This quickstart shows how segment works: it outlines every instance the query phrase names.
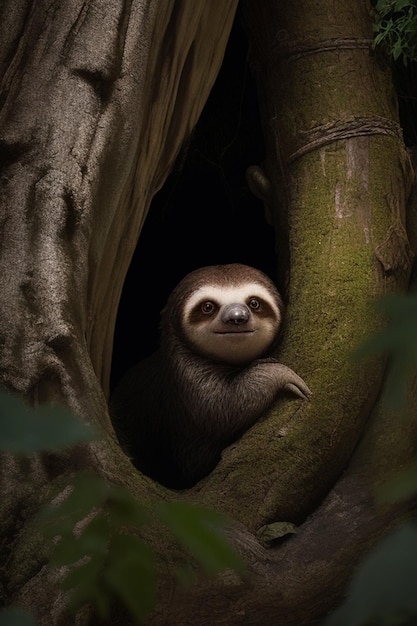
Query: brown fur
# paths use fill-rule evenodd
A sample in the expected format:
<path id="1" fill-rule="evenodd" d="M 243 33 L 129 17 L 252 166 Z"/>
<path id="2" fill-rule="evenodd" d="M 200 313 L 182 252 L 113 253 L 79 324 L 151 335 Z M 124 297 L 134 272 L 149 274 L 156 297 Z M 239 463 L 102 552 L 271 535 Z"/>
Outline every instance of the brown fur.
<path id="1" fill-rule="evenodd" d="M 183 319 L 184 307 L 188 299 L 199 287 L 211 284 L 224 288 L 248 281 L 257 282 L 268 289 L 273 310 L 283 311 L 282 301 L 272 282 L 259 271 L 244 265 L 233 264 L 202 268 L 186 276 L 172 293 L 162 314 L 160 350 L 128 372 L 114 393 L 111 405 L 111 412 L 115 419 L 115 425 L 139 469 L 168 487 L 180 488 L 189 487 L 209 473 L 220 460 L 222 450 L 238 438 L 267 411 L 280 391 L 287 390 L 303 398 L 311 396 L 308 387 L 291 369 L 279 363 L 271 355 L 275 348 L 279 330 L 280 316 L 276 321 L 276 330 L 267 349 L 254 360 L 241 366 L 214 360 L 196 352 L 195 346 L 188 341 L 187 330 L 188 320 Z M 267 302 L 259 316 L 265 315 L 269 306 Z"/>

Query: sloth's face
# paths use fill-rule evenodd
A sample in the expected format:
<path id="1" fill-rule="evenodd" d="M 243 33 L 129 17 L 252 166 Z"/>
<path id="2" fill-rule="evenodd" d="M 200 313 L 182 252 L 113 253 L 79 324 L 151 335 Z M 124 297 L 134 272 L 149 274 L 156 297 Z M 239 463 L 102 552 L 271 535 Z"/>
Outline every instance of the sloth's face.
<path id="1" fill-rule="evenodd" d="M 244 365 L 263 355 L 273 343 L 277 336 L 281 320 L 281 316 L 277 298 L 262 285 L 250 282 L 239 286 L 227 287 L 205 286 L 194 292 L 185 304 L 183 319 L 183 331 L 189 343 L 197 353 L 221 362 L 234 365 Z"/>

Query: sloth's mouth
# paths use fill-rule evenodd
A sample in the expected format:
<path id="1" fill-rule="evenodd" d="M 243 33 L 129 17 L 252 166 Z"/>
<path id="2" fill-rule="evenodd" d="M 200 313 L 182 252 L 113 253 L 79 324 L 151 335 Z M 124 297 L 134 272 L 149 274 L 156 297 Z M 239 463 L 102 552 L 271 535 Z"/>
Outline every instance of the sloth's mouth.
<path id="1" fill-rule="evenodd" d="M 226 335 L 243 334 L 252 334 L 257 331 L 254 330 L 256 329 L 250 330 L 245 330 L 236 328 L 235 330 L 229 329 L 231 330 L 223 331 L 218 331 L 214 334 Z"/>

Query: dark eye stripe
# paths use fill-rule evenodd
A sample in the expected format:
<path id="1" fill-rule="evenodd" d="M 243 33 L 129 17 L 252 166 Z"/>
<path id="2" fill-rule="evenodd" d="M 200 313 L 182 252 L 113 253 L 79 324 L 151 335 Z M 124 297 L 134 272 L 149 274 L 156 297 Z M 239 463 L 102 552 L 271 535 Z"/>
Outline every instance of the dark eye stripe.
<path id="1" fill-rule="evenodd" d="M 197 303 L 192 309 L 189 314 L 188 319 L 190 323 L 200 323 L 206 320 L 209 315 L 212 315 L 218 310 L 219 306 L 217 302 L 213 300 L 209 300 L 203 299 Z M 213 306 L 212 310 L 204 312 L 204 308 L 205 304 L 210 304 Z"/>
<path id="2" fill-rule="evenodd" d="M 269 304 L 269 302 L 261 298 L 252 297 L 248 301 L 248 307 L 250 302 L 254 300 L 259 302 L 259 308 L 250 307 L 254 314 L 259 317 L 266 318 L 277 319 L 277 313 L 276 309 Z"/>

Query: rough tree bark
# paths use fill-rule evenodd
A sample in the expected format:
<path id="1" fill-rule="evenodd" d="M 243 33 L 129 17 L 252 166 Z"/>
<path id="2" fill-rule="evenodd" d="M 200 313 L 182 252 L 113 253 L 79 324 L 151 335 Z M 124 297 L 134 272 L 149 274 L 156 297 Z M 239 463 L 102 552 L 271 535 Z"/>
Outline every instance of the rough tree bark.
<path id="1" fill-rule="evenodd" d="M 64 623 L 62 598 L 51 584 L 52 574 L 44 567 L 45 559 L 40 548 L 33 546 L 32 518 L 54 481 L 81 468 L 91 468 L 116 482 L 128 482 L 142 500 L 159 491 L 136 474 L 117 445 L 108 416 L 106 400 L 115 319 L 122 283 L 152 196 L 164 180 L 183 141 L 194 126 L 220 66 L 236 7 L 236 0 L 202 3 L 186 2 L 107 1 L 34 2 L 21 0 L 0 4 L 1 49 L 1 150 L 2 172 L 0 278 L 1 290 L 1 374 L 4 387 L 22 394 L 34 403 L 46 401 L 64 402 L 104 434 L 100 442 L 65 455 L 46 455 L 31 459 L 29 468 L 6 458 L 2 464 L 3 597 L 32 606 L 44 624 Z"/>
<path id="2" fill-rule="evenodd" d="M 288 286 L 288 319 L 280 358 L 307 380 L 315 395 L 311 404 L 281 399 L 270 414 L 227 451 L 214 473 L 182 497 L 225 511 L 239 523 L 252 567 L 250 579 L 223 577 L 202 583 L 187 594 L 174 593 L 169 577 L 161 579 L 163 590 L 151 624 L 309 624 L 321 617 L 338 599 L 355 561 L 395 520 L 396 512 L 376 513 L 369 490 L 369 477 L 380 479 L 410 457 L 410 432 L 394 423 L 375 405 L 383 377 L 384 361 L 352 365 L 348 355 L 357 342 L 382 324 L 370 305 L 376 295 L 406 287 L 412 258 L 405 230 L 405 212 L 413 174 L 402 141 L 388 73 L 370 52 L 371 23 L 368 4 L 363 0 L 290 4 L 261 0 L 242 4 L 263 111 L 267 157 L 263 170 L 251 169 L 251 185 L 265 200 L 280 243 L 282 275 Z M 24 395 L 32 402 L 62 401 L 94 425 L 103 435 L 100 441 L 64 454 L 38 456 L 23 464 L 7 457 L 1 465 L 2 598 L 27 605 L 38 615 L 41 624 L 72 624 L 32 527 L 34 513 L 51 493 L 59 493 L 75 470 L 89 468 L 128 488 L 141 500 L 178 497 L 138 474 L 118 447 L 108 416 L 106 402 L 114 324 L 122 283 L 153 193 L 162 185 L 183 140 L 195 124 L 220 64 L 237 4 L 236 0 L 124 1 L 4 1 L 0 9 L 1 45 L 1 216 L 0 283 L 1 384 Z M 298 535 L 265 554 L 251 552 L 252 533 L 265 523 L 282 520 L 301 523 Z M 168 538 L 150 533 L 149 539 L 170 562 Z"/>

